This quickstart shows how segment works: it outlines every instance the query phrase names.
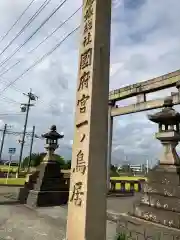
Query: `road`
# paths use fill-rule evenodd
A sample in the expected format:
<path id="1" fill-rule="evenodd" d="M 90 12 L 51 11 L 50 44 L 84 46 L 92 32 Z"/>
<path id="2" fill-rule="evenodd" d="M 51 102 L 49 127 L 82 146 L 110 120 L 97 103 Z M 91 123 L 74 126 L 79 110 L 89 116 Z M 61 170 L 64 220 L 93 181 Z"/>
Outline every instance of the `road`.
<path id="1" fill-rule="evenodd" d="M 62 240 L 65 238 L 65 234 L 67 214 L 67 206 L 63 207 L 58 206 L 54 207 L 39 208 L 35 211 L 28 208 L 20 204 L 16 201 L 12 199 L 7 198 L 8 193 L 17 192 L 18 190 L 17 188 L 7 187 L 0 187 L 0 236 L 3 240 L 7 239 L 12 240 L 32 240 Z M 108 211 L 115 212 L 127 212 L 131 209 L 133 205 L 132 203 L 140 197 L 135 195 L 134 197 L 121 197 L 115 198 L 115 197 L 107 199 L 107 205 Z M 116 227 L 114 223 L 107 221 L 107 240 L 114 240 Z"/>

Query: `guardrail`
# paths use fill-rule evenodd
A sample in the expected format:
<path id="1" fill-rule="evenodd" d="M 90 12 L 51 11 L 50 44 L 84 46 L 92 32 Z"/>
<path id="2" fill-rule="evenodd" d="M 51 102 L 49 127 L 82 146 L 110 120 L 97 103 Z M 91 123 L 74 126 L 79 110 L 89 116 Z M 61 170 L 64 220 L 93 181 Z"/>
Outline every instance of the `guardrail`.
<path id="1" fill-rule="evenodd" d="M 133 180 L 117 180 L 111 179 L 110 182 L 110 192 L 115 193 L 126 193 L 141 192 L 142 187 L 142 183 L 145 182 L 145 179 Z"/>

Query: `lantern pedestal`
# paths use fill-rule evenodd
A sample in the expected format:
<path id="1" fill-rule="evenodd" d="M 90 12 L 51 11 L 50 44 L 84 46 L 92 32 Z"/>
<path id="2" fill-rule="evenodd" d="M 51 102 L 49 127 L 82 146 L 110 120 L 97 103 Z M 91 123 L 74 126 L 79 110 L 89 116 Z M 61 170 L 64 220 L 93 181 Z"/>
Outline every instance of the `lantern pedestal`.
<path id="1" fill-rule="evenodd" d="M 135 205 L 132 213 L 129 213 L 132 215 L 148 221 L 161 224 L 169 227 L 180 228 L 180 221 L 179 223 L 180 215 L 180 189 L 179 182 L 180 174 L 179 176 L 180 171 L 180 167 L 173 165 L 160 165 L 156 169 L 149 172 L 148 177 L 148 182 L 143 184 L 143 195 L 139 203 Z"/>
<path id="2" fill-rule="evenodd" d="M 68 200 L 69 191 L 69 187 L 68 183 L 64 178 L 62 173 L 61 172 L 60 164 L 56 161 L 51 160 L 49 161 L 44 161 L 42 162 L 37 170 L 39 172 L 36 183 L 34 185 L 32 190 L 30 190 L 27 199 L 26 204 L 32 207 L 54 206 L 63 205 L 61 204 L 66 204 Z"/>
<path id="3" fill-rule="evenodd" d="M 64 174 L 61 171 L 61 167 L 59 162 L 55 160 L 54 152 L 58 147 L 58 139 L 64 136 L 56 132 L 56 127 L 54 124 L 51 128 L 51 131 L 43 135 L 46 139 L 46 147 L 47 153 L 42 162 L 37 168 L 35 173 L 30 176 L 28 180 L 25 184 L 24 188 L 21 189 L 19 195 L 19 199 L 21 203 L 26 204 L 32 207 L 51 206 L 56 206 L 66 204 L 68 200 L 69 190 L 69 181 L 64 178 Z"/>

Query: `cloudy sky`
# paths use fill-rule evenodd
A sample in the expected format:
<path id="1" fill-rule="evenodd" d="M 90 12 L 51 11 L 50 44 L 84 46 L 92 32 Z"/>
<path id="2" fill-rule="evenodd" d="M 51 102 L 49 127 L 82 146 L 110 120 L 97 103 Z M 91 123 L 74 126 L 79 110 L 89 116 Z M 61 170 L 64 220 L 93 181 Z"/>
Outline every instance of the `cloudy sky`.
<path id="1" fill-rule="evenodd" d="M 25 45 L 26 40 L 32 35 L 62 1 L 58 0 L 51 0 L 32 22 L 24 30 L 15 40 L 14 38 L 42 5 L 45 0 L 35 0 L 18 22 L 6 36 L 8 31 L 32 0 L 0 0 L 0 98 L 1 102 L 0 113 L 0 130 L 6 122 L 12 131 L 22 131 L 25 115 L 20 110 L 20 103 L 26 103 L 28 98 L 22 95 L 31 89 L 38 97 L 35 106 L 31 108 L 28 123 L 28 131 L 32 130 L 34 124 L 36 128 L 36 134 L 41 134 L 47 131 L 52 124 L 56 124 L 58 131 L 65 133 L 65 138 L 61 140 L 59 152 L 67 159 L 71 159 L 71 150 L 73 133 L 75 96 L 78 60 L 79 34 L 78 30 L 72 34 L 50 55 L 19 78 L 27 69 L 49 52 L 80 24 L 81 11 L 77 12 L 72 18 L 42 44 L 38 46 L 44 39 L 81 6 L 83 0 L 67 0 L 61 7 Z M 110 83 L 110 90 L 133 83 L 143 81 L 179 69 L 180 55 L 180 29 L 179 20 L 180 0 L 112 0 L 113 4 L 112 11 L 112 17 Z M 156 131 L 156 126 L 147 120 L 147 112 L 117 117 L 114 120 L 113 151 L 112 156 L 113 162 L 117 163 L 126 159 L 134 163 L 142 162 L 148 159 L 154 163 L 162 147 L 152 134 Z M 18 141 L 22 136 L 6 135 L 3 156 L 7 159 L 9 147 L 16 147 L 18 157 L 20 147 Z M 33 148 L 33 152 L 43 151 L 43 140 L 35 139 Z M 160 95 L 164 96 L 170 93 L 171 89 L 156 94 L 151 94 L 150 98 L 154 98 Z M 28 155 L 30 139 L 27 137 L 23 154 Z M 129 103 L 133 100 L 123 101 L 121 105 Z"/>

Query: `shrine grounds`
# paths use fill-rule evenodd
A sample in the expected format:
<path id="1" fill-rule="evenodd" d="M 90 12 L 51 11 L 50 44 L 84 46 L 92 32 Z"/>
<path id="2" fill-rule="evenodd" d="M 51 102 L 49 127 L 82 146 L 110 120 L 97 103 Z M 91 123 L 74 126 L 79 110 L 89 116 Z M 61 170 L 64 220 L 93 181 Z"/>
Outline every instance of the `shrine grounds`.
<path id="1" fill-rule="evenodd" d="M 39 208 L 35 209 L 34 210 L 19 204 L 12 196 L 18 192 L 19 188 L 15 187 L 0 186 L 0 239 L 3 240 L 26 240 L 53 240 L 64 240 L 66 227 L 67 213 L 67 205 L 63 206 Z M 112 197 L 107 199 L 107 206 L 108 212 L 118 213 L 121 212 L 128 212 L 133 207 L 132 202 L 141 196 L 137 194 L 132 197 L 128 197 L 114 198 Z M 107 240 L 114 240 L 116 233 L 116 224 L 110 221 L 107 221 Z"/>

